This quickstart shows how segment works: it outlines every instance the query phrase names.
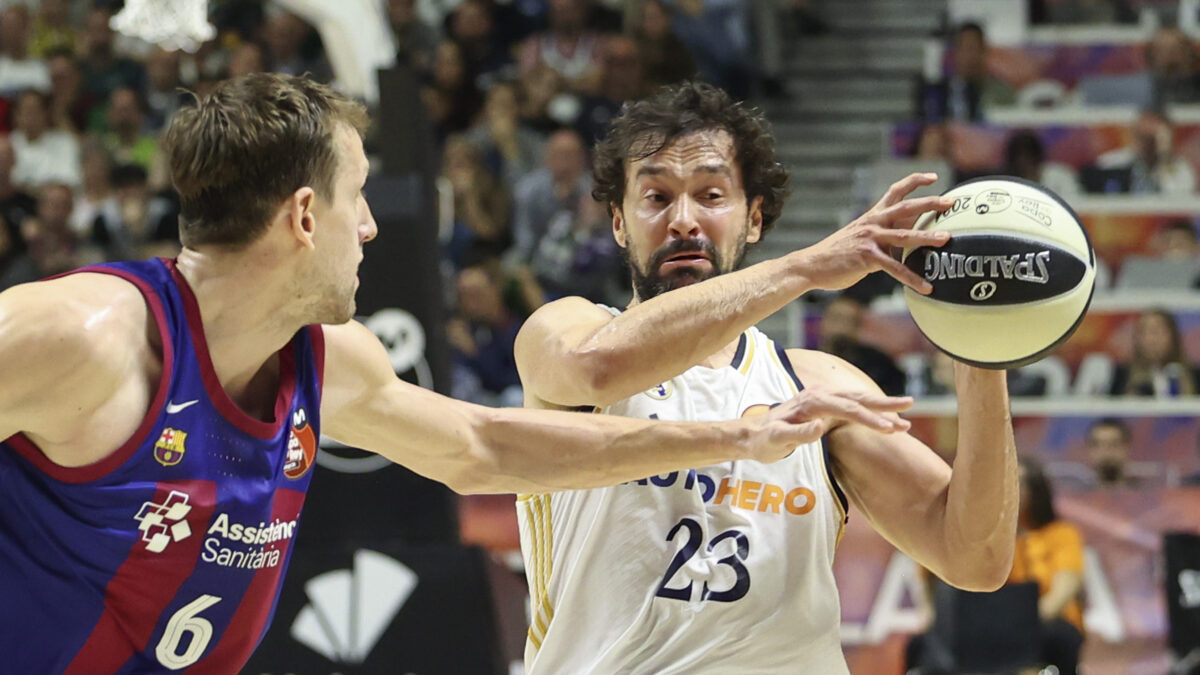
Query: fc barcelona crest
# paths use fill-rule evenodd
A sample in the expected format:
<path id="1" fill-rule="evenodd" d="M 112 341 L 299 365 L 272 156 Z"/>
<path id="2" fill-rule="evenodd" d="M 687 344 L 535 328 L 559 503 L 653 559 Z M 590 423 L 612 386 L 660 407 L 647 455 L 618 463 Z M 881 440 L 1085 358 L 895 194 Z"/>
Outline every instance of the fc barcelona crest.
<path id="1" fill-rule="evenodd" d="M 185 449 L 186 432 L 171 428 L 165 428 L 155 444 L 154 457 L 162 466 L 173 466 L 179 463 L 185 454 Z"/>

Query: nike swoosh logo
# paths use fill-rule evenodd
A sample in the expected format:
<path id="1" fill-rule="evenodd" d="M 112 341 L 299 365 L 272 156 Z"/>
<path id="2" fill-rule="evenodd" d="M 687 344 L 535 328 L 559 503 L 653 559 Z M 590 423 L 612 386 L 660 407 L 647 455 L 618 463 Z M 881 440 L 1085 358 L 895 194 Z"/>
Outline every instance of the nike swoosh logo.
<path id="1" fill-rule="evenodd" d="M 173 402 L 169 402 L 166 406 L 166 414 L 175 414 L 199 402 L 196 400 L 192 400 L 179 404 L 174 404 Z"/>

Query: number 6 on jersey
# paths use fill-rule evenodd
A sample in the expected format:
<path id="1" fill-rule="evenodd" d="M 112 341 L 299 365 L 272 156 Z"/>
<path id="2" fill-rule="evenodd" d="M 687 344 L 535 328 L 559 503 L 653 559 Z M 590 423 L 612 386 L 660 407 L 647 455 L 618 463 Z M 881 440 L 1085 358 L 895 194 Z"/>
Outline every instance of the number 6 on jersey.
<path id="1" fill-rule="evenodd" d="M 198 616 L 199 613 L 221 601 L 219 597 L 205 594 L 200 596 L 177 611 L 168 622 L 155 652 L 160 664 L 172 670 L 179 670 L 196 663 L 213 637 L 213 627 L 210 621 Z M 191 640 L 182 654 L 176 653 L 186 634 L 191 634 Z"/>

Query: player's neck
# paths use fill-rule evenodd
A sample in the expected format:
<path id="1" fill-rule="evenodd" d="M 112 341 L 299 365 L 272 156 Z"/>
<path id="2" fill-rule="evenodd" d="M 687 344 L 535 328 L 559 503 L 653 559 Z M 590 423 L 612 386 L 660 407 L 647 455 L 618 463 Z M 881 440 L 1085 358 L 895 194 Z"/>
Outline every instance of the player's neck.
<path id="1" fill-rule="evenodd" d="M 293 288 L 287 275 L 262 271 L 277 270 L 277 261 L 267 260 L 261 250 L 252 247 L 243 252 L 214 254 L 183 248 L 175 263 L 195 296 L 199 308 L 208 349 L 217 377 L 223 387 L 236 401 L 238 393 L 245 389 L 275 352 L 283 348 L 302 326 L 288 289 Z"/>

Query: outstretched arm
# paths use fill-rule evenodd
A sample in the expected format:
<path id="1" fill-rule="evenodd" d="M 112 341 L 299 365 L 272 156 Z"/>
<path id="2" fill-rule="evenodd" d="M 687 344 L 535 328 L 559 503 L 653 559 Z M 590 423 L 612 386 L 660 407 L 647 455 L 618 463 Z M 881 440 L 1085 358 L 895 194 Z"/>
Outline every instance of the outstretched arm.
<path id="1" fill-rule="evenodd" d="M 515 346 L 517 364 L 528 396 L 559 407 L 605 406 L 667 380 L 721 349 L 745 330 L 812 289 L 844 289 L 879 269 L 921 292 L 929 292 L 929 283 L 890 256 L 890 248 L 925 245 L 940 246 L 949 239 L 945 233 L 910 230 L 914 222 L 924 212 L 947 209 L 952 202 L 938 196 L 903 200 L 912 190 L 935 181 L 934 174 L 914 174 L 892 186 L 878 204 L 860 218 L 811 247 L 669 292 L 635 305 L 616 317 L 580 298 L 567 298 L 542 306 L 523 326 Z"/>
<path id="2" fill-rule="evenodd" d="M 885 433 L 904 427 L 895 413 L 911 404 L 910 399 L 875 396 L 862 399 L 812 393 L 790 400 L 763 417 L 720 423 L 674 423 L 587 414 L 509 408 L 491 409 L 449 399 L 396 378 L 381 344 L 364 326 L 354 323 L 326 328 L 326 371 L 322 405 L 322 432 L 344 443 L 378 453 L 463 493 L 537 492 L 605 486 L 684 468 L 743 458 L 772 461 L 785 456 L 798 444 L 819 438 L 831 418 L 849 418 Z"/>
<path id="3" fill-rule="evenodd" d="M 842 424 L 828 434 L 834 473 L 848 496 L 879 532 L 894 545 L 952 585 L 971 590 L 993 590 L 1003 584 L 1011 569 L 1018 507 L 1018 487 L 1015 450 L 1004 372 L 978 369 L 956 363 L 956 382 L 958 398 L 958 444 L 952 468 L 927 446 L 908 434 L 882 435 L 859 424 Z M 789 354 L 802 378 L 850 387 L 857 382 L 862 391 L 878 393 L 878 387 L 857 369 L 830 355 L 795 350 Z"/>

